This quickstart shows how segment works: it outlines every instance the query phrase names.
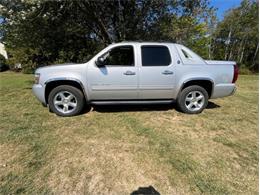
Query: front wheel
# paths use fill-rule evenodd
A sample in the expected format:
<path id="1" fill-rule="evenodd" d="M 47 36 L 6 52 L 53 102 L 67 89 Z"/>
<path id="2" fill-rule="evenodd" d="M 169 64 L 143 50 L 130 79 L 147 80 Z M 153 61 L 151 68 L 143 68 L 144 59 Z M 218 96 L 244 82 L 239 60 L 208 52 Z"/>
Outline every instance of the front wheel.
<path id="1" fill-rule="evenodd" d="M 73 116 L 78 114 L 82 111 L 85 102 L 83 92 L 77 88 L 67 85 L 62 85 L 53 89 L 50 93 L 48 98 L 48 102 L 50 110 L 60 116 Z"/>
<path id="2" fill-rule="evenodd" d="M 208 94 L 206 90 L 202 87 L 195 85 L 194 86 L 190 86 L 186 88 L 181 91 L 177 100 L 177 104 L 180 110 L 185 113 L 192 114 L 196 114 L 200 113 L 204 110 L 208 103 Z"/>

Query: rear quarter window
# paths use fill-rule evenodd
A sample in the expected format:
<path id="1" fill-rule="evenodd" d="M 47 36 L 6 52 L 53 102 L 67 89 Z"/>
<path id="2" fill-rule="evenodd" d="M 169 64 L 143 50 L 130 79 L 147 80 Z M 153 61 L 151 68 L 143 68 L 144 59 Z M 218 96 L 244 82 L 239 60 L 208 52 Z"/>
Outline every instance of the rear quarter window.
<path id="1" fill-rule="evenodd" d="M 142 60 L 142 66 L 169 66 L 167 65 L 171 64 L 171 58 L 170 53 L 168 47 L 164 46 L 160 46 L 154 45 L 156 46 L 151 45 L 147 46 L 141 46 Z"/>

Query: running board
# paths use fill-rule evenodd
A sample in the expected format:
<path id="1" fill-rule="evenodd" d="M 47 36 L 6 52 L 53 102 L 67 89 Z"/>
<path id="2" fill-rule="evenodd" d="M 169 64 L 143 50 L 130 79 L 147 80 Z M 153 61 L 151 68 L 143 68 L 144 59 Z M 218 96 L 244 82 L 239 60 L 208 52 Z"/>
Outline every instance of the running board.
<path id="1" fill-rule="evenodd" d="M 174 102 L 174 100 L 124 100 L 126 101 L 121 100 L 117 100 L 111 101 L 113 100 L 107 101 L 100 100 L 96 101 L 91 101 L 90 104 L 99 105 L 110 105 L 123 104 L 128 105 L 145 104 L 170 104 Z"/>

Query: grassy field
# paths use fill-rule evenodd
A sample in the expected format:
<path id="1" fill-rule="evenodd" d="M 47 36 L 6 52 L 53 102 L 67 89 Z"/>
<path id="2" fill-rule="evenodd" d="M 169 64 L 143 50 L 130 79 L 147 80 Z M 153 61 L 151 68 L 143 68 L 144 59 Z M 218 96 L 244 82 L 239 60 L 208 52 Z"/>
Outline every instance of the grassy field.
<path id="1" fill-rule="evenodd" d="M 151 186 L 161 194 L 258 194 L 258 76 L 240 76 L 238 82 L 238 89 L 235 95 L 227 98 L 212 100 L 208 107 L 201 115 L 187 115 L 177 112 L 173 106 L 104 106 L 95 107 L 89 112 L 76 117 L 66 118 L 58 117 L 40 104 L 32 94 L 31 89 L 33 76 L 16 73 L 6 72 L 0 74 L 1 95 L 0 136 L 0 194 L 41 194 L 46 193 L 63 194 L 129 194 L 141 187 Z"/>

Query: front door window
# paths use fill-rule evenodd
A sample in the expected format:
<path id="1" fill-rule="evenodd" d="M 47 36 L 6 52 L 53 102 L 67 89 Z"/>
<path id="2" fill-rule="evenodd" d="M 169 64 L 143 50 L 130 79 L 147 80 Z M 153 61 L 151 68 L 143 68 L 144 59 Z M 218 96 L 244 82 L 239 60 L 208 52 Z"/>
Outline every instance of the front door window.
<path id="1" fill-rule="evenodd" d="M 132 46 L 119 46 L 114 48 L 113 48 L 102 56 L 104 59 L 104 65 L 107 66 L 134 66 L 134 51 Z"/>

